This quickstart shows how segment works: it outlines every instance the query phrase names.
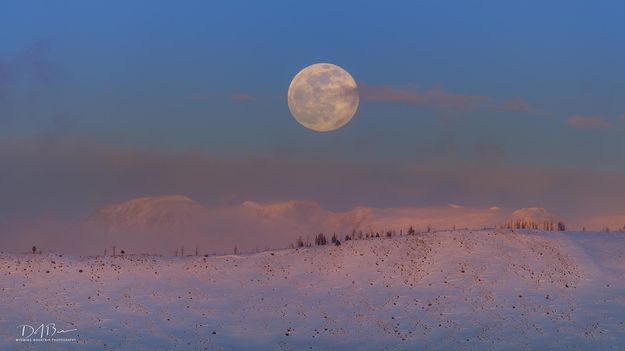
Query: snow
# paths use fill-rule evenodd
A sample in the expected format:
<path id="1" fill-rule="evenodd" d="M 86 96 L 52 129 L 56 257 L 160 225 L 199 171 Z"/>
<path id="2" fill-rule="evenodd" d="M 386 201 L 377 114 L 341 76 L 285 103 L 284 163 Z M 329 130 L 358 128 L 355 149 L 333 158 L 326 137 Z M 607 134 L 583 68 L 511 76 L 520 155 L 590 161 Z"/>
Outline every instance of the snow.
<path id="1" fill-rule="evenodd" d="M 89 218 L 90 222 L 107 226 L 111 230 L 130 230 L 138 228 L 148 230 L 153 230 L 164 227 L 169 228 L 183 225 L 191 219 L 202 216 L 205 209 L 202 205 L 186 196 L 180 195 L 168 195 L 170 196 L 148 197 L 138 198 L 119 204 L 110 206 L 97 210 L 95 214 Z"/>
<path id="2" fill-rule="evenodd" d="M 556 216 L 550 213 L 544 208 L 538 208 L 535 207 L 531 208 L 525 208 L 519 209 L 513 212 L 510 219 L 513 220 L 524 221 L 540 223 L 547 221 L 557 221 Z"/>
<path id="3" fill-rule="evenodd" d="M 171 257 L 146 255 L 81 257 L 64 255 L 0 254 L 0 349 L 93 350 L 404 350 L 623 350 L 625 342 L 625 233 L 558 232 L 487 230 L 478 231 L 458 230 L 395 237 L 345 241 L 342 245 L 281 250 L 245 255 Z M 19 335 L 17 326 L 23 324 L 35 325 L 52 322 L 62 329 L 77 328 L 63 336 L 76 338 L 75 342 L 27 343 L 14 341 Z"/>

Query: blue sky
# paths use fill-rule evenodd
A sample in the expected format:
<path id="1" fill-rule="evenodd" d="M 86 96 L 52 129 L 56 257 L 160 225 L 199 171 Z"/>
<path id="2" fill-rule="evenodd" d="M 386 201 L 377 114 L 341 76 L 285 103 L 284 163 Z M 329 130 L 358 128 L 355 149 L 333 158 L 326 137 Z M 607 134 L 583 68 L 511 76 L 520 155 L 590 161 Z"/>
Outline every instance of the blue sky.
<path id="1" fill-rule="evenodd" d="M 319 189 L 335 189 L 324 181 L 292 184 L 294 191 L 285 191 L 277 180 L 265 191 L 242 191 L 244 184 L 194 184 L 180 190 L 168 179 L 148 189 L 128 184 L 126 190 L 117 190 L 113 180 L 94 182 L 102 193 L 92 191 L 86 200 L 74 194 L 71 201 L 94 205 L 135 195 L 156 195 L 181 190 L 206 202 L 219 202 L 213 193 L 198 189 L 215 186 L 234 194 L 231 201 L 250 199 L 275 200 L 298 197 L 316 200 L 329 207 L 413 205 L 437 205 L 453 202 L 482 206 L 493 204 L 512 207 L 530 205 L 533 201 L 498 188 L 464 181 L 463 173 L 480 180 L 489 169 L 507 178 L 519 168 L 537 175 L 574 171 L 578 178 L 550 182 L 586 189 L 577 201 L 603 199 L 606 184 L 619 184 L 625 171 L 625 68 L 625 22 L 621 21 L 625 5 L 617 1 L 528 1 L 515 3 L 498 1 L 340 2 L 205 2 L 55 2 L 5 1 L 0 4 L 0 141 L 5 145 L 39 144 L 53 138 L 58 143 L 99 145 L 103 149 L 117 148 L 149 154 L 152 159 L 168 158 L 172 154 L 198 154 L 228 162 L 241 162 L 237 169 L 246 169 L 246 159 L 267 159 L 284 164 L 340 164 L 346 169 L 363 167 L 362 185 L 339 197 Z M 289 114 L 285 96 L 290 80 L 302 68 L 316 62 L 332 62 L 345 68 L 368 91 L 351 123 L 335 132 L 319 134 L 301 127 Z M 14 178 L 32 174 L 34 165 L 42 165 L 35 153 L 16 157 L 26 148 L 5 147 L 3 167 L 15 170 Z M 537 204 L 568 208 L 560 199 L 567 188 L 544 195 L 549 185 L 540 184 L 531 189 Z M 69 171 L 83 168 L 81 157 L 62 154 L 68 165 L 52 164 L 68 177 L 96 177 Z M 407 190 L 384 191 L 393 176 L 376 174 L 382 168 L 405 179 Z M 470 108 L 450 107 L 457 98 L 480 97 L 479 104 Z M 45 193 L 56 185 L 47 179 L 33 178 Z M 410 187 L 442 187 L 427 197 Z M 413 169 L 428 169 L 431 180 L 423 181 L 418 171 L 411 179 Z M 414 96 L 439 96 L 424 102 L 415 102 Z M 69 183 L 63 193 L 80 192 Z M 590 184 L 586 179 L 612 179 Z M 33 187 L 26 182 L 20 192 Z M 349 181 L 337 174 L 336 181 Z M 36 168 L 45 174 L 50 168 Z M 14 162 L 23 157 L 31 161 Z"/>

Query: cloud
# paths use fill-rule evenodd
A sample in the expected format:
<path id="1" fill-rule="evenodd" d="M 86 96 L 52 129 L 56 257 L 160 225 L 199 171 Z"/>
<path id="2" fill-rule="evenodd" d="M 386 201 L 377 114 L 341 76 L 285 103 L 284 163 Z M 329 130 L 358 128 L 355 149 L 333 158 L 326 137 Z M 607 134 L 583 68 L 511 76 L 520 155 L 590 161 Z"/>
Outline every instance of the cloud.
<path id="1" fill-rule="evenodd" d="M 235 93 L 230 96 L 230 99 L 235 102 L 249 102 L 254 100 L 255 99 L 251 96 L 247 94 L 243 93 Z"/>
<path id="2" fill-rule="evenodd" d="M 603 118 L 595 116 L 588 117 L 582 116 L 576 115 L 578 116 L 573 116 L 568 119 L 567 122 L 568 125 L 573 128 L 582 129 L 605 130 L 613 128 L 614 126 Z"/>
<path id="3" fill-rule="evenodd" d="M 481 108 L 486 108 L 487 110 L 548 115 L 540 111 L 530 104 L 522 97 L 518 96 L 506 101 L 500 102 L 488 96 L 476 95 L 466 95 L 448 92 L 437 86 L 425 91 L 414 88 L 398 88 L 387 86 L 370 85 L 365 83 L 360 83 L 359 88 L 360 97 L 365 101 L 383 103 L 400 103 L 423 107 L 428 107 L 445 112 L 465 112 Z"/>
<path id="4" fill-rule="evenodd" d="M 505 111 L 513 112 L 528 113 L 532 113 L 536 111 L 521 95 L 503 103 L 501 107 Z"/>
<path id="5" fill-rule="evenodd" d="M 477 108 L 490 99 L 485 96 L 469 95 L 465 95 L 448 92 L 439 87 L 434 87 L 425 91 L 414 88 L 408 89 L 402 89 L 386 86 L 371 85 L 364 83 L 359 83 L 359 92 L 362 99 L 370 102 L 393 103 L 403 103 L 418 106 L 428 107 L 448 111 L 463 112 Z"/>

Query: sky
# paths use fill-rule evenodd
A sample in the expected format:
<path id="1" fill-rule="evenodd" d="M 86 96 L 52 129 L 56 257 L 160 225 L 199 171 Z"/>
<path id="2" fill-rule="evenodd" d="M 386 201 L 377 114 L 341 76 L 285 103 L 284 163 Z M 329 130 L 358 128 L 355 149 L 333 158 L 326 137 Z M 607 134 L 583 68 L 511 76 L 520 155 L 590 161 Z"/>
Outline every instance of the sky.
<path id="1" fill-rule="evenodd" d="M 92 2 L 3 1 L 0 5 L 0 220 L 55 214 L 85 216 L 99 207 L 141 196 L 185 194 L 207 205 L 230 205 L 247 201 L 311 200 L 337 211 L 359 206 L 384 207 L 430 207 L 453 203 L 477 207 L 545 207 L 563 215 L 625 213 L 625 68 L 625 23 L 622 19 L 623 1 L 530 1 L 518 2 L 414 1 L 406 2 L 330 1 L 296 2 L 278 1 Z M 334 132 L 318 133 L 304 128 L 291 117 L 286 100 L 289 82 L 300 69 L 318 62 L 334 63 L 349 71 L 359 85 L 360 107 L 351 122 Z"/>

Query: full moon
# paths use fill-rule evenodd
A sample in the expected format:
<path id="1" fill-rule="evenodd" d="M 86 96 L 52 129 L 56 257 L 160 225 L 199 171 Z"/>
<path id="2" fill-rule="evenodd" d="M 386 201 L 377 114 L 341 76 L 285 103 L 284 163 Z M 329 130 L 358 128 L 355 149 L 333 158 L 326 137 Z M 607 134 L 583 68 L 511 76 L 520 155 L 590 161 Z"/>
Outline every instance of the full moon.
<path id="1" fill-rule="evenodd" d="M 356 83 L 350 74 L 342 68 L 336 65 L 327 63 L 317 63 L 304 68 L 292 79 L 288 92 L 288 104 L 291 114 L 301 125 L 314 131 L 323 132 L 331 131 L 342 127 L 350 121 L 356 112 L 359 104 L 359 97 Z"/>

